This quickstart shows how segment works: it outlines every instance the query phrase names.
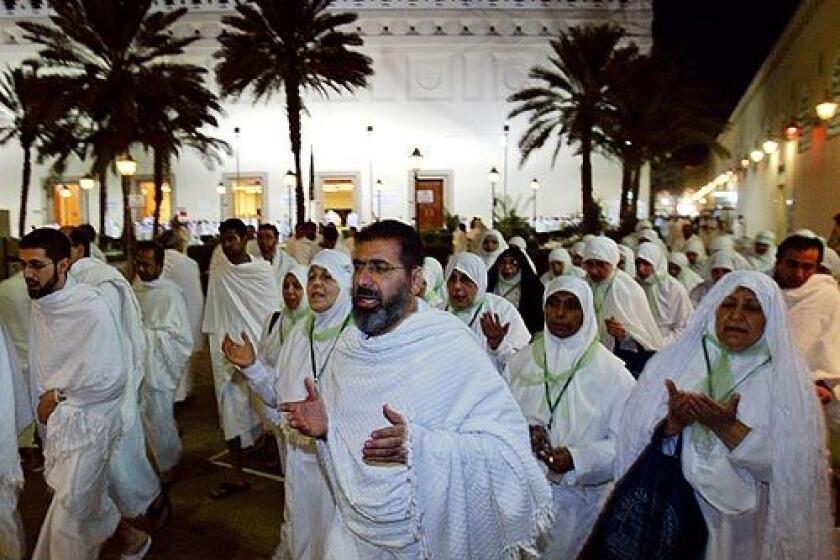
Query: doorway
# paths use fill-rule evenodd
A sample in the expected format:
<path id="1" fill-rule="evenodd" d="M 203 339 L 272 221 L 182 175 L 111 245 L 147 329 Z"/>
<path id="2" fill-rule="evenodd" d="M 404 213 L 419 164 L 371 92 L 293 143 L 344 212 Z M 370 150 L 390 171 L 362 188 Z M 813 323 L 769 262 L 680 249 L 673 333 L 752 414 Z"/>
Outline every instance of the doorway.
<path id="1" fill-rule="evenodd" d="M 82 224 L 84 220 L 82 198 L 82 190 L 77 182 L 59 182 L 55 183 L 48 183 L 46 188 L 47 194 L 47 199 L 51 198 L 51 202 L 49 205 L 53 211 L 53 219 L 60 227 L 69 226 L 76 226 Z"/>
<path id="2" fill-rule="evenodd" d="M 328 173 L 318 175 L 318 207 L 312 219 L 320 222 L 324 216 L 329 215 L 334 221 L 336 214 L 340 219 L 340 226 L 346 226 L 349 214 L 356 212 L 357 196 L 357 189 L 360 183 L 358 175 L 354 173 Z"/>
<path id="3" fill-rule="evenodd" d="M 138 182 L 139 193 L 144 196 L 144 206 L 139 209 L 139 219 L 148 218 L 153 217 L 155 205 L 154 202 L 154 180 L 143 179 Z M 164 181 L 162 184 L 162 201 L 159 215 L 161 222 L 165 222 L 172 218 L 172 189 L 169 182 Z"/>
<path id="4" fill-rule="evenodd" d="M 441 178 L 415 178 L 415 199 L 416 221 L 418 231 L 443 228 L 444 222 L 444 180 Z"/>
<path id="5" fill-rule="evenodd" d="M 232 217 L 241 219 L 246 222 L 251 221 L 259 222 L 264 214 L 265 188 L 266 183 L 264 177 L 259 175 L 246 175 L 238 178 L 226 176 L 227 190 L 229 194 L 229 203 L 232 210 Z"/>

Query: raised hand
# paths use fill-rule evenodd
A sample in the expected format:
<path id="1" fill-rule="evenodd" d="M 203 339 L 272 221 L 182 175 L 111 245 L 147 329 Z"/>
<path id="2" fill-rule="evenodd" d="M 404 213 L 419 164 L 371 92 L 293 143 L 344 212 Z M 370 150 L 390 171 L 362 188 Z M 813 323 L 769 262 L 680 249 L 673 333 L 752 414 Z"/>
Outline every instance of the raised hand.
<path id="1" fill-rule="evenodd" d="M 487 340 L 488 346 L 493 350 L 497 349 L 508 332 L 510 327 L 510 323 L 501 324 L 498 314 L 494 314 L 488 311 L 483 314 L 480 319 L 482 330 Z"/>
<path id="2" fill-rule="evenodd" d="M 289 426 L 308 436 L 316 438 L 325 438 L 328 428 L 328 417 L 326 407 L 311 378 L 307 378 L 304 382 L 308 396 L 302 401 L 296 401 L 282 402 L 280 410 L 287 414 L 287 419 Z"/>
<path id="3" fill-rule="evenodd" d="M 625 339 L 627 335 L 626 331 L 622 323 L 617 320 L 613 317 L 605 318 L 605 325 L 608 333 L 615 339 L 620 341 Z"/>
<path id="4" fill-rule="evenodd" d="M 724 407 L 703 393 L 695 396 L 692 408 L 695 414 L 697 421 L 716 432 L 728 427 L 736 421 L 737 417 L 737 410 L 740 399 L 740 395 L 735 392 Z"/>
<path id="5" fill-rule="evenodd" d="M 696 420 L 692 406 L 695 395 L 687 392 L 679 391 L 671 379 L 666 379 L 665 384 L 669 395 L 668 408 L 668 414 L 666 418 L 665 433 L 669 436 L 673 436 L 679 433 L 686 427 L 691 424 Z"/>
<path id="6" fill-rule="evenodd" d="M 253 345 L 245 332 L 241 332 L 243 344 L 238 344 L 232 340 L 227 333 L 223 340 L 221 349 L 227 359 L 235 365 L 241 368 L 250 366 L 256 361 L 256 354 Z"/>
<path id="7" fill-rule="evenodd" d="M 386 404 L 383 408 L 383 413 L 386 419 L 390 422 L 391 426 L 375 430 L 371 433 L 371 437 L 365 442 L 362 452 L 363 458 L 367 461 L 382 463 L 392 463 L 405 464 L 407 456 L 405 445 L 406 424 L 404 418 Z"/>

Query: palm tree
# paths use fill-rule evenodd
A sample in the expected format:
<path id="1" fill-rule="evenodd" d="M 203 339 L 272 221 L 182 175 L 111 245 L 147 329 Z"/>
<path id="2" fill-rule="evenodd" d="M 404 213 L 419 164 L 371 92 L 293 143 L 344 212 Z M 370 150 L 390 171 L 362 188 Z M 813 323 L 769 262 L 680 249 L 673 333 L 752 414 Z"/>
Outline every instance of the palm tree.
<path id="1" fill-rule="evenodd" d="M 170 27 L 187 12 L 185 7 L 168 13 L 150 11 L 153 0 L 53 0 L 50 4 L 54 13 L 51 17 L 52 26 L 28 21 L 17 24 L 26 31 L 26 38 L 42 46 L 39 59 L 54 71 L 70 79 L 70 88 L 57 93 L 71 100 L 72 108 L 64 122 L 88 157 L 92 160 L 92 172 L 100 179 L 100 232 L 104 232 L 107 204 L 107 176 L 117 157 L 125 152 L 138 140 L 140 123 L 145 119 L 137 97 L 153 83 L 155 88 L 160 86 L 154 67 L 182 53 L 198 37 L 176 38 L 170 32 Z M 129 257 L 133 242 L 133 228 L 128 202 L 128 181 L 123 181 L 123 237 Z M 61 160 L 69 156 L 65 145 L 59 155 Z"/>
<path id="2" fill-rule="evenodd" d="M 622 28 L 612 25 L 572 27 L 550 42 L 553 53 L 549 58 L 550 68 L 538 66 L 531 68 L 530 78 L 541 84 L 528 87 L 510 96 L 508 101 L 520 104 L 510 112 L 510 118 L 522 114 L 529 114 L 528 127 L 518 142 L 522 153 L 521 166 L 533 152 L 541 149 L 553 135 L 556 143 L 552 158 L 554 163 L 563 143 L 578 145 L 578 153 L 581 157 L 581 187 L 583 218 L 582 226 L 584 231 L 591 232 L 598 228 L 598 211 L 593 199 L 591 155 L 594 148 L 597 132 L 605 113 L 605 97 L 609 87 L 606 70 L 618 43 L 624 35 Z"/>
<path id="3" fill-rule="evenodd" d="M 216 115 L 222 111 L 217 97 L 204 86 L 205 69 L 194 65 L 173 63 L 156 65 L 149 70 L 157 85 L 153 88 L 148 88 L 141 93 L 139 100 L 144 118 L 140 124 L 138 138 L 140 143 L 153 151 L 154 204 L 154 215 L 153 236 L 157 237 L 160 220 L 160 211 L 163 195 L 162 187 L 165 175 L 169 175 L 171 158 L 178 156 L 185 145 L 197 151 L 208 164 L 221 163 L 220 152 L 231 153 L 227 143 L 208 134 L 204 129 L 218 127 Z"/>
<path id="4" fill-rule="evenodd" d="M 301 172 L 301 112 L 305 110 L 300 90 L 310 90 L 325 96 L 331 91 L 338 93 L 365 86 L 372 71 L 370 58 L 347 47 L 362 46 L 362 37 L 357 33 L 338 30 L 357 20 L 357 14 L 328 12 L 329 0 L 254 0 L 236 5 L 237 14 L 222 18 L 225 29 L 219 38 L 222 47 L 215 55 L 220 61 L 216 67 L 216 77 L 224 96 L 240 96 L 248 87 L 252 88 L 255 102 L 282 91 L 285 95 L 290 141 L 294 159 L 296 179 L 297 220 L 300 224 L 304 219 L 304 196 Z"/>
<path id="5" fill-rule="evenodd" d="M 48 80 L 38 75 L 38 66 L 34 64 L 25 64 L 18 68 L 8 68 L 0 77 L 0 114 L 7 113 L 8 124 L 0 124 L 0 146 L 5 145 L 13 139 L 17 139 L 23 151 L 23 160 L 21 184 L 21 198 L 18 231 L 19 238 L 25 234 L 25 225 L 29 192 L 31 180 L 33 149 L 47 138 L 50 126 L 61 114 L 61 103 L 53 98 L 53 88 L 58 83 L 54 80 Z"/>

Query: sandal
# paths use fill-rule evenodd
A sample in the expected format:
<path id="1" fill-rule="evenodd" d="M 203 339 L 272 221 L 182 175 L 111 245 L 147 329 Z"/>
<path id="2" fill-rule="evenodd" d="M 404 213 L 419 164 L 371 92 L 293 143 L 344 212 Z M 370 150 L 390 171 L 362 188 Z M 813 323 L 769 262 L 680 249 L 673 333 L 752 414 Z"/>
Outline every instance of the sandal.
<path id="1" fill-rule="evenodd" d="M 236 494 L 242 493 L 250 489 L 250 483 L 246 483 L 240 484 L 228 482 L 221 482 L 209 493 L 209 497 L 216 500 L 220 500 Z"/>

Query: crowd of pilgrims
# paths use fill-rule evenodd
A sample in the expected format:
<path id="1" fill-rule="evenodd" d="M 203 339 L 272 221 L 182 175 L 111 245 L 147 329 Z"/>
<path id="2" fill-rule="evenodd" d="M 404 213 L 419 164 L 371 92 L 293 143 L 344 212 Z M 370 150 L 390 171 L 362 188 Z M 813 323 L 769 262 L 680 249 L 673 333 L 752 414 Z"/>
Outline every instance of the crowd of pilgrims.
<path id="1" fill-rule="evenodd" d="M 44 477 L 53 494 L 31 558 L 96 559 L 103 542 L 117 534 L 124 559 L 142 559 L 152 547 L 150 528 L 166 522 L 170 507 L 166 493 L 176 479 L 182 448 L 172 406 L 192 394 L 197 356 L 208 347 L 219 417 L 233 467 L 210 495 L 217 500 L 249 490 L 243 452 L 262 436 L 276 437 L 285 481 L 283 519 L 275 559 L 430 558 L 599 558 L 832 559 L 829 458 L 840 409 L 834 389 L 840 377 L 840 296 L 836 254 L 823 238 L 803 229 L 776 244 L 772 232 L 760 232 L 746 249 L 724 232 L 702 240 L 687 222 L 666 243 L 645 220 L 619 244 L 605 235 L 553 240 L 548 246 L 548 270 L 540 276 L 522 237 L 505 240 L 497 230 L 459 231 L 445 263 L 426 255 L 413 228 L 391 220 L 374 223 L 341 243 L 320 243 L 304 227 L 282 248 L 276 227 L 265 223 L 252 237 L 241 220 L 223 221 L 210 263 L 205 296 L 197 263 L 185 254 L 189 235 L 176 228 L 136 246 L 133 282 L 105 260 L 88 225 L 65 233 L 42 227 L 20 240 L 22 271 L 0 285 L 0 558 L 20 559 L 26 555 L 17 502 L 23 478 L 17 447 L 39 444 L 45 457 Z M 670 469 L 687 491 L 652 514 L 641 501 L 626 503 L 652 473 Z"/>

